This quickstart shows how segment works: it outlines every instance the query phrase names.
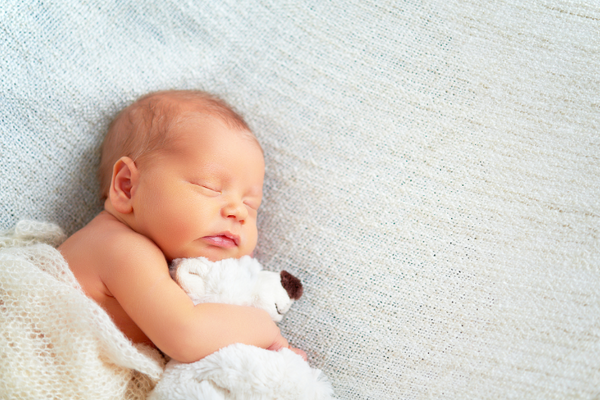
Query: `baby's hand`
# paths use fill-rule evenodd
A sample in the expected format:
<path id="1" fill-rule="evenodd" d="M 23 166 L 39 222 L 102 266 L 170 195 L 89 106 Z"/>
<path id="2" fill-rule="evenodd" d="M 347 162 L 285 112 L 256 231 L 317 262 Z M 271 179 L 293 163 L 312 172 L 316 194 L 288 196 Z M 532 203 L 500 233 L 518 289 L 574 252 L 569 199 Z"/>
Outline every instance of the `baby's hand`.
<path id="1" fill-rule="evenodd" d="M 302 350 L 296 348 L 290 347 L 289 348 L 290 350 L 299 355 L 303 358 L 304 361 L 307 361 L 307 357 L 306 353 Z"/>
<path id="2" fill-rule="evenodd" d="M 307 357 L 306 353 L 302 350 L 291 347 L 288 342 L 284 337 L 279 334 L 278 334 L 275 340 L 271 346 L 266 349 L 269 350 L 277 351 L 283 348 L 287 348 L 299 355 L 305 360 L 303 361 L 307 361 Z"/>

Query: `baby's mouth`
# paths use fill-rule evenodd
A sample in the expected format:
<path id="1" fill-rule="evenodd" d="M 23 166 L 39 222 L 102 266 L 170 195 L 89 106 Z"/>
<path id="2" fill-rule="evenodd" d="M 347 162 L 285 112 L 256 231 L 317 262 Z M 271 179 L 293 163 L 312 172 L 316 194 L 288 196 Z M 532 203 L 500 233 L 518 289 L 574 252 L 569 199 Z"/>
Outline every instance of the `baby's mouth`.
<path id="1" fill-rule="evenodd" d="M 211 236 L 207 236 L 203 237 L 203 240 L 214 246 L 226 248 L 230 248 L 238 246 L 239 242 L 239 237 L 228 233 L 223 233 Z"/>

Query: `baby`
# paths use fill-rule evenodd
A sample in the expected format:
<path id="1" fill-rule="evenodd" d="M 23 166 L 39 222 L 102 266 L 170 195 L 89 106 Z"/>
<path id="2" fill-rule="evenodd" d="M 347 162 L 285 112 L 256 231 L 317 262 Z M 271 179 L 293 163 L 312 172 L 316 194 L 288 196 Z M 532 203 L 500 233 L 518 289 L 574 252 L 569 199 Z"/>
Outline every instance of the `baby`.
<path id="1" fill-rule="evenodd" d="M 200 91 L 166 91 L 152 93 L 140 99 L 120 113 L 110 127 L 103 145 L 99 174 L 105 209 L 85 226 L 66 240 L 59 248 L 86 294 L 104 308 L 124 334 L 133 342 L 154 345 L 170 357 L 181 362 L 194 362 L 232 343 L 244 343 L 271 350 L 290 346 L 265 311 L 253 308 L 221 304 L 200 304 L 196 306 L 169 275 L 168 264 L 172 259 L 202 256 L 214 261 L 251 255 L 257 242 L 257 211 L 261 203 L 265 164 L 262 149 L 244 120 L 221 100 Z M 306 358 L 305 353 L 297 349 L 291 349 Z"/>

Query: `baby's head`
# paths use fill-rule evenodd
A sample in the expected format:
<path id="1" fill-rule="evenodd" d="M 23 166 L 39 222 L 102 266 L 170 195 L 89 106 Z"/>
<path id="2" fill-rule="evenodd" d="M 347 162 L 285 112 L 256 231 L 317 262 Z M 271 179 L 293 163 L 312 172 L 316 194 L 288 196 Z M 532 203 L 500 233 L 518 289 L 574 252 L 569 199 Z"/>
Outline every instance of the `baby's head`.
<path id="1" fill-rule="evenodd" d="M 158 245 L 167 259 L 204 256 L 214 261 L 226 258 L 236 258 L 251 254 L 256 244 L 256 213 L 262 199 L 262 187 L 264 175 L 264 160 L 260 145 L 242 118 L 223 101 L 209 94 L 198 91 L 166 91 L 153 93 L 143 97 L 120 113 L 110 127 L 103 145 L 99 177 L 106 210 L 137 232 L 146 236 Z"/>
<path id="2" fill-rule="evenodd" d="M 100 183 L 100 192 L 103 199 L 107 198 L 115 161 L 124 156 L 128 156 L 134 161 L 150 157 L 165 146 L 172 134 L 172 128 L 186 118 L 199 114 L 219 119 L 232 128 L 237 129 L 244 132 L 260 146 L 243 118 L 237 113 L 225 102 L 212 94 L 197 90 L 174 90 L 149 93 L 121 111 L 110 125 L 102 146 L 102 155 L 98 175 Z"/>

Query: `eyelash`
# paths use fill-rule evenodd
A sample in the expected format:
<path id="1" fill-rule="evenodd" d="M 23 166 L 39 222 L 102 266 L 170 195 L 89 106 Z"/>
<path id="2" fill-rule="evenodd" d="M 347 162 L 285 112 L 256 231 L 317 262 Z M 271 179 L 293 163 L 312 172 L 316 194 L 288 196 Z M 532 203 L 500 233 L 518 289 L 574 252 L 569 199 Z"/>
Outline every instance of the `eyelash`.
<path id="1" fill-rule="evenodd" d="M 193 184 L 205 190 L 207 190 L 214 193 L 219 194 L 221 193 L 221 191 L 212 187 L 208 186 L 204 184 L 199 183 L 195 183 Z"/>
<path id="2" fill-rule="evenodd" d="M 202 188 L 217 194 L 221 194 L 221 191 L 210 187 L 204 184 L 195 184 L 198 186 Z M 258 208 L 247 202 L 244 202 L 245 205 L 251 209 L 257 212 Z"/>
<path id="3" fill-rule="evenodd" d="M 253 210 L 257 211 L 258 208 L 253 206 L 254 205 L 249 204 L 246 202 L 244 202 L 245 205 Z"/>
<path id="4" fill-rule="evenodd" d="M 209 186 L 201 185 L 201 187 L 203 187 L 205 189 L 218 193 L 222 192 L 221 191 L 210 187 Z"/>

